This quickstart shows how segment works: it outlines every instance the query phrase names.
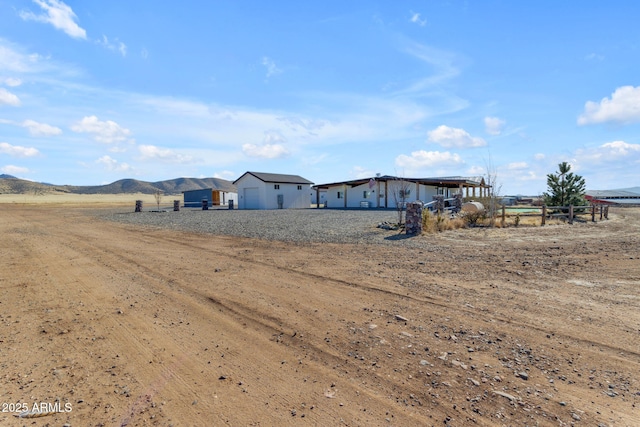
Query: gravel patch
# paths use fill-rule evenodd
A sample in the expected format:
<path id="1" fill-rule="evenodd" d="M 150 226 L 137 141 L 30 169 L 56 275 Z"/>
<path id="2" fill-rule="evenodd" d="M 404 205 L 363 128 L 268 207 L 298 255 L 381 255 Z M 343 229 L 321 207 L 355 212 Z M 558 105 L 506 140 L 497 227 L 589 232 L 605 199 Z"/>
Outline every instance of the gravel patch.
<path id="1" fill-rule="evenodd" d="M 376 226 L 382 222 L 397 222 L 397 213 L 393 210 L 371 209 L 354 210 L 331 209 L 245 210 L 213 209 L 205 210 L 184 208 L 179 211 L 153 212 L 111 212 L 98 214 L 102 218 L 123 223 L 202 233 L 294 242 L 345 243 L 375 243 L 382 244 L 412 240 L 397 231 L 382 230 Z"/>

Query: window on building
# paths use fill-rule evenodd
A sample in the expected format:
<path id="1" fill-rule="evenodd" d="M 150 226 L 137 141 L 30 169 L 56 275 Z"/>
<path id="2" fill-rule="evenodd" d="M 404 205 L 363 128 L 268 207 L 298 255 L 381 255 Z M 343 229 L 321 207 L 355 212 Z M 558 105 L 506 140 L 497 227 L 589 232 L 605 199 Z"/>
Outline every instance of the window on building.
<path id="1" fill-rule="evenodd" d="M 280 185 L 278 184 L 274 184 L 274 189 L 276 190 L 280 189 Z"/>
<path id="2" fill-rule="evenodd" d="M 363 198 L 367 199 L 368 197 L 369 199 L 370 194 L 371 193 L 365 190 L 364 192 L 363 190 Z"/>
<path id="3" fill-rule="evenodd" d="M 338 199 L 342 199 L 343 197 L 343 192 L 339 191 L 337 193 L 337 197 Z"/>
<path id="4" fill-rule="evenodd" d="M 298 185 L 297 188 L 298 190 L 302 190 L 302 185 Z"/>

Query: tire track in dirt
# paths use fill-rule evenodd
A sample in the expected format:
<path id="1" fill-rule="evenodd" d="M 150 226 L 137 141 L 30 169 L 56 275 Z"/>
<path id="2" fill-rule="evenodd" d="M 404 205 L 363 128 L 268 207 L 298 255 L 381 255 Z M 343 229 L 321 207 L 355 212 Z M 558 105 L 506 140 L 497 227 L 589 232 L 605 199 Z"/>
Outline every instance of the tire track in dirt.
<path id="1" fill-rule="evenodd" d="M 285 266 L 275 266 L 267 262 L 256 260 L 246 256 L 217 251 L 211 251 L 209 247 L 201 245 L 187 244 L 179 239 L 160 236 L 162 240 L 185 247 L 194 252 L 201 251 L 218 255 L 234 261 L 256 265 L 269 269 L 280 271 L 285 271 L 305 279 L 311 279 L 325 282 L 329 281 L 340 286 L 376 292 L 381 290 L 368 285 L 318 275 L 289 268 Z M 437 302 L 432 299 L 420 298 L 393 291 L 383 290 L 382 293 L 401 300 L 408 300 L 418 303 L 428 304 L 432 306 L 437 306 L 442 309 L 440 315 L 446 315 L 447 311 L 453 309 L 468 316 L 479 313 L 473 310 L 468 310 L 442 302 Z M 621 351 L 629 352 L 629 350 L 569 335 L 556 334 L 556 339 L 564 341 L 571 340 L 584 346 L 586 351 L 593 351 L 588 348 L 591 344 L 598 345 L 600 349 L 605 348 L 614 353 Z M 517 322 L 510 319 L 498 317 L 494 315 L 491 319 L 521 329 L 537 330 L 544 334 L 549 334 L 549 330 L 530 323 Z M 242 315 L 248 320 L 255 321 L 255 309 L 246 309 Z M 158 236 L 151 237 L 145 236 L 145 243 L 152 246 L 157 243 Z M 227 310 L 232 303 L 237 306 L 237 301 L 226 304 Z M 638 354 L 634 353 L 637 359 Z"/>
<path id="2" fill-rule="evenodd" d="M 322 282 L 329 282 L 370 292 L 378 293 L 402 300 L 406 299 L 418 303 L 438 307 L 443 310 L 438 314 L 444 316 L 451 310 L 455 310 L 459 313 L 464 313 L 471 316 L 481 314 L 476 310 L 457 305 L 449 304 L 443 299 L 433 297 L 417 296 L 392 290 L 347 280 L 327 276 L 323 276 L 280 265 L 276 266 L 272 264 L 236 254 L 232 254 L 219 250 L 212 250 L 207 247 L 187 242 L 178 238 L 159 235 L 152 238 L 146 235 L 140 240 L 151 246 L 158 240 L 167 242 L 193 250 L 203 251 L 244 263 L 256 265 L 281 272 L 282 271 L 297 275 L 304 279 L 309 278 Z M 595 346 L 606 349 L 614 353 L 623 352 L 636 358 L 640 363 L 640 352 L 629 349 L 611 345 L 601 341 L 597 341 L 560 332 L 542 327 L 534 323 L 513 320 L 506 317 L 496 316 L 494 312 L 491 318 L 497 322 L 524 329 L 535 330 L 545 335 L 553 334 L 560 339 L 570 339 L 582 344 L 586 347 Z M 128 262 L 137 263 L 133 258 L 127 258 Z M 239 238 L 239 240 L 250 242 L 251 238 L 246 240 Z M 144 268 L 139 262 L 140 267 Z"/>
<path id="3" fill-rule="evenodd" d="M 253 307 L 245 306 L 236 301 L 223 304 L 212 297 L 201 293 L 194 289 L 189 288 L 188 284 L 173 281 L 172 287 L 180 286 L 181 290 L 195 297 L 208 300 L 215 305 L 223 308 L 227 312 L 238 317 L 235 323 L 240 324 L 252 323 L 266 332 L 268 336 L 279 336 L 278 342 L 287 342 L 287 345 L 292 345 L 292 339 L 285 338 L 294 332 L 284 332 L 283 319 L 267 315 L 264 311 L 256 311 Z M 171 278 L 158 271 L 149 268 L 135 259 L 124 255 L 118 250 L 108 250 L 91 244 L 92 251 L 100 251 L 101 262 L 115 270 L 123 270 L 128 266 L 133 266 L 145 277 L 150 278 L 144 283 L 161 282 L 169 282 Z M 325 367 L 344 365 L 345 359 L 336 352 L 305 341 L 304 345 L 307 353 L 304 357 L 321 361 Z M 380 400 L 379 394 L 369 390 L 368 398 Z M 394 384 L 379 376 L 378 381 L 384 383 L 389 388 Z M 154 246 L 156 242 L 147 238 L 145 243 Z M 289 331 L 294 331 L 296 327 L 288 324 Z M 82 235 L 76 235 L 78 241 L 83 242 Z M 83 252 L 89 248 L 79 248 L 78 252 Z M 233 257 L 237 261 L 246 262 L 246 260 Z M 109 262 L 104 261 L 108 256 Z M 159 285 L 156 289 L 163 289 Z M 273 269 L 273 265 L 268 267 Z M 363 392 L 362 387 L 359 392 Z M 307 354 L 311 351 L 312 355 Z M 238 307 L 242 308 L 241 312 Z"/>
<path id="4" fill-rule="evenodd" d="M 128 271 L 128 275 L 133 272 L 140 277 L 139 281 L 144 282 L 147 287 L 150 283 L 158 289 L 163 289 L 159 283 L 168 281 L 169 277 L 158 271 L 149 268 L 144 264 L 123 255 L 117 250 L 111 250 L 101 246 L 95 242 L 87 242 L 87 236 L 82 233 L 75 232 L 67 233 L 63 237 L 67 239 L 64 244 L 67 248 L 67 252 L 76 252 L 72 253 L 59 254 L 72 260 L 77 259 L 90 249 L 100 259 L 99 264 L 106 267 L 111 271 Z M 124 343 L 135 342 L 138 333 L 122 322 L 116 322 L 112 325 L 119 330 L 119 340 Z M 344 360 L 337 355 L 324 349 L 313 356 L 313 358 L 321 360 L 325 366 L 329 366 L 340 363 L 344 364 Z M 379 394 L 370 391 L 366 393 L 363 388 L 358 388 L 365 398 L 372 400 L 381 400 Z M 281 334 L 282 328 L 274 328 L 263 320 L 257 323 Z M 61 278 L 66 282 L 78 282 L 77 278 L 71 277 Z M 85 283 L 79 284 L 87 293 L 91 293 L 90 287 Z M 189 294 L 198 295 L 195 291 L 183 287 L 179 288 Z M 256 320 L 252 317 L 244 315 L 241 321 Z M 173 286 L 177 287 L 185 283 L 175 282 Z M 230 326 L 224 326 L 224 330 L 232 330 Z M 286 406 L 288 402 L 285 399 L 281 404 Z M 348 384 L 342 386 L 352 388 Z M 239 372 L 234 376 L 240 376 Z M 413 413 L 414 418 L 418 415 Z M 314 348 L 320 350 L 319 346 Z M 386 405 L 389 403 L 380 402 Z M 328 372 L 324 372 L 325 377 Z M 216 322 L 221 321 L 217 318 Z M 240 323 L 236 320 L 235 324 Z M 144 396 L 151 394 L 145 393 Z"/>
<path id="5" fill-rule="evenodd" d="M 47 306 L 55 309 L 43 319 L 59 319 L 57 325 L 70 329 L 59 337 L 54 337 L 55 353 L 61 355 L 65 341 L 86 333 L 73 319 L 77 309 L 84 324 L 101 334 L 92 350 L 79 342 L 68 348 L 86 359 L 78 388 L 82 389 L 90 377 L 112 390 L 112 373 L 131 382 L 131 397 L 103 395 L 98 408 L 79 409 L 73 423 L 91 420 L 91 414 L 112 424 L 147 425 L 168 425 L 168 419 L 252 425 L 266 421 L 279 424 L 322 424 L 342 418 L 353 425 L 440 425 L 448 419 L 455 425 L 474 422 L 483 425 L 506 424 L 510 425 L 570 423 L 575 412 L 589 425 L 609 418 L 613 424 L 632 425 L 632 387 L 637 357 L 605 349 L 598 358 L 612 363 L 608 372 L 596 361 L 600 349 L 585 351 L 586 345 L 558 335 L 553 338 L 561 344 L 559 349 L 536 337 L 545 327 L 529 330 L 528 322 L 503 323 L 487 312 L 458 306 L 461 300 L 455 293 L 438 296 L 440 306 L 415 294 L 408 297 L 381 278 L 343 279 L 358 270 L 341 266 L 336 283 L 320 273 L 301 271 L 304 263 L 295 268 L 272 260 L 287 256 L 282 245 L 272 248 L 246 240 L 213 244 L 196 235 L 184 236 L 193 244 L 181 247 L 176 233 L 169 233 L 174 242 L 162 240 L 165 234 L 157 231 L 122 231 L 118 227 L 99 230 L 100 224 L 79 218 L 69 235 L 59 222 L 43 219 L 36 228 L 37 250 L 23 253 L 28 257 L 37 257 L 56 244 L 63 249 L 48 257 L 30 275 L 53 285 Z M 112 369 L 108 358 L 137 338 L 129 360 Z M 28 306 L 18 309 L 25 317 L 23 325 L 38 318 L 38 306 L 46 300 L 44 292 Z M 611 381 L 622 396 L 615 399 L 605 395 L 596 382 Z M 514 379 L 512 367 L 522 363 L 529 368 L 530 382 Z M 79 293 L 57 300 L 51 296 L 66 287 Z M 172 367 L 179 355 L 186 354 L 189 365 L 179 370 Z M 26 290 L 5 281 L 9 293 L 26 294 Z M 492 388 L 514 396 L 519 404 L 491 392 Z M 408 323 L 394 319 L 396 314 L 411 313 Z M 474 345 L 473 362 L 467 362 L 467 345 Z M 550 376 L 556 379 L 557 386 L 541 384 Z M 587 380 L 586 367 L 592 367 L 594 380 Z M 193 393 L 200 394 L 197 404 L 189 405 Z M 91 377 L 86 371 L 91 365 L 99 368 Z M 334 400 L 323 396 L 323 392 L 336 393 Z M 111 337 L 126 328 L 119 341 Z M 466 371 L 460 364 L 476 364 Z M 25 341 L 19 338 L 14 347 L 19 348 Z M 378 286 L 388 293 L 367 289 Z M 57 384 L 51 381 L 46 385 L 55 390 Z M 153 364 L 145 360 L 151 351 Z M 498 372 L 501 382 L 491 380 Z M 67 276 L 57 270 L 72 270 Z M 421 368 L 421 357 L 429 364 Z M 556 377 L 566 374 L 567 382 Z M 51 269 L 57 258 L 60 266 Z"/>
<path id="6" fill-rule="evenodd" d="M 129 358 L 153 360 L 153 353 L 141 335 L 141 324 L 132 318 L 116 314 L 114 307 L 110 310 L 104 307 L 104 302 L 113 299 L 114 295 L 104 293 L 112 289 L 101 287 L 95 287 L 98 277 L 89 274 L 97 272 L 90 262 L 84 264 L 82 272 L 73 266 L 73 261 L 81 258 L 82 254 L 69 249 L 69 245 L 56 245 L 55 254 L 51 249 L 51 242 L 47 238 L 23 242 L 23 248 L 30 252 L 30 259 L 38 260 L 40 264 L 47 265 L 48 276 L 52 278 L 52 285 L 59 295 L 64 295 L 63 289 L 70 285 L 79 290 L 78 294 L 72 296 L 67 294 L 64 299 L 69 302 L 70 308 L 74 310 L 79 319 L 84 318 L 82 311 L 98 313 L 92 315 L 99 318 L 104 330 L 109 331 L 106 336 L 99 336 L 96 343 L 96 336 L 90 341 L 93 345 L 87 346 L 86 341 L 88 337 L 79 335 L 91 333 L 80 326 L 64 334 L 68 337 L 76 336 L 76 341 L 64 339 L 65 353 L 77 355 L 83 353 L 89 358 L 93 358 L 93 353 L 97 352 L 104 361 L 103 372 L 110 371 L 110 375 L 117 375 L 127 383 L 126 390 L 139 388 L 136 377 L 155 377 L 157 368 L 148 364 L 140 364 L 134 373 L 131 368 L 123 370 L 112 362 L 106 362 L 107 358 L 114 360 L 120 359 L 126 368 Z M 94 382 L 108 388 L 119 388 L 119 385 L 108 380 L 98 373 L 85 373 L 86 378 L 83 383 Z M 99 402 L 100 389 L 85 391 L 85 400 Z M 189 390 L 190 386 L 181 380 L 180 376 L 170 375 L 182 383 L 181 388 Z M 195 367 L 183 362 L 187 369 Z M 119 353 L 114 359 L 113 355 L 115 352 Z M 39 295 L 46 298 L 47 293 Z M 92 410 L 99 410 L 96 405 Z M 129 390 L 126 395 L 132 395 Z"/>

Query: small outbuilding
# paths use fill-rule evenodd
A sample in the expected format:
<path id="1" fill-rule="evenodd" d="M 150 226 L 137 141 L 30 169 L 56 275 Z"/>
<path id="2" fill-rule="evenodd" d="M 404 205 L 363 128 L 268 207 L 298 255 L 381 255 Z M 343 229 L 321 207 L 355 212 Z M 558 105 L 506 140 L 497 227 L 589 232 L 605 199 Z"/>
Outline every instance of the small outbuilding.
<path id="1" fill-rule="evenodd" d="M 205 188 L 207 189 L 199 189 L 183 191 L 184 203 L 184 207 L 202 207 L 202 200 L 207 200 L 208 207 L 217 206 L 226 206 L 230 204 L 230 201 L 237 201 L 237 193 L 230 191 L 218 190 L 220 189 Z"/>
<path id="2" fill-rule="evenodd" d="M 305 178 L 295 175 L 255 172 L 247 171 L 232 183 L 237 187 L 238 197 L 238 209 L 297 209 L 310 208 L 310 202 L 309 197 L 310 187 L 313 183 Z"/>

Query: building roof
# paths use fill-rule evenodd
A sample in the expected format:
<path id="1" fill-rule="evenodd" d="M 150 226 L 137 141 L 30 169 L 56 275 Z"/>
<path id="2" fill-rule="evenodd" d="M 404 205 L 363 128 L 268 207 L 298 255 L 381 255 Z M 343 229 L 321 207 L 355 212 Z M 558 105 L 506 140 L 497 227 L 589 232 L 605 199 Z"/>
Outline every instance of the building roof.
<path id="1" fill-rule="evenodd" d="M 302 184 L 306 184 L 310 185 L 314 183 L 306 179 L 297 175 L 279 174 L 271 173 L 255 172 L 247 171 L 241 176 L 232 183 L 235 184 L 246 175 L 251 175 L 266 183 L 279 183 Z"/>
<path id="2" fill-rule="evenodd" d="M 181 191 L 182 194 L 187 193 L 205 191 L 211 191 L 211 193 L 214 189 L 210 187 L 211 188 L 204 188 L 185 190 Z"/>
<path id="3" fill-rule="evenodd" d="M 592 199 L 592 201 L 612 204 L 623 205 L 640 205 L 640 196 L 635 197 L 637 198 L 624 198 L 622 199 L 612 198 Z"/>
<path id="4" fill-rule="evenodd" d="M 640 199 L 640 193 L 638 193 L 626 190 L 590 190 L 586 192 L 587 196 L 598 199 L 620 199 L 631 198 Z"/>

